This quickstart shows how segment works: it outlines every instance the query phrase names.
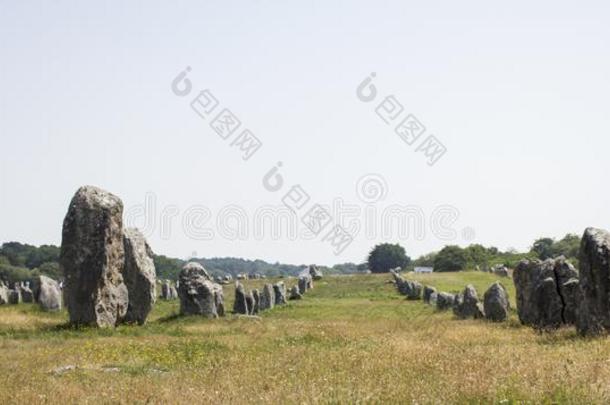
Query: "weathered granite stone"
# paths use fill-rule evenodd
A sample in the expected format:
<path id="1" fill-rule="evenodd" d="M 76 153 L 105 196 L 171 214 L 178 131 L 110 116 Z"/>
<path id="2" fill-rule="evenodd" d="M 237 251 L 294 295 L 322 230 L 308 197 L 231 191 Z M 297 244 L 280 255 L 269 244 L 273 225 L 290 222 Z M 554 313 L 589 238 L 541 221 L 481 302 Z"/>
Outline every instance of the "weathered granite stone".
<path id="1" fill-rule="evenodd" d="M 566 307 L 566 303 L 577 298 L 568 296 L 574 293 L 570 285 L 564 286 L 570 279 L 578 277 L 578 274 L 572 265 L 566 261 L 564 257 L 559 257 L 555 259 L 548 259 L 544 261 L 536 260 L 522 260 L 518 265 L 513 274 L 517 299 L 517 309 L 520 321 L 524 324 L 543 329 L 557 328 L 563 324 L 572 323 L 575 317 L 570 313 L 574 309 Z"/>
<path id="2" fill-rule="evenodd" d="M 235 299 L 233 308 L 233 312 L 237 314 L 241 314 L 248 315 L 250 312 L 250 308 L 248 307 L 248 303 L 246 297 L 247 296 L 246 291 L 243 285 L 237 281 L 235 284 Z M 261 309 L 259 301 L 259 312 Z"/>
<path id="3" fill-rule="evenodd" d="M 283 281 L 281 281 L 273 285 L 273 286 L 275 298 L 275 304 L 277 305 L 281 305 L 286 304 L 287 300 L 286 293 L 286 289 L 285 285 Z"/>
<path id="4" fill-rule="evenodd" d="M 8 298 L 9 304 L 14 305 L 22 303 L 21 289 L 17 284 L 13 289 L 9 290 L 9 293 Z"/>
<path id="5" fill-rule="evenodd" d="M 260 294 L 258 289 L 253 289 L 251 292 L 253 300 L 253 306 L 250 312 L 254 315 L 258 314 L 260 310 Z"/>
<path id="6" fill-rule="evenodd" d="M 576 324 L 578 317 L 578 307 L 581 295 L 580 294 L 580 286 L 579 279 L 575 278 L 572 278 L 561 285 L 561 294 L 563 302 L 563 318 L 566 324 Z"/>
<path id="7" fill-rule="evenodd" d="M 432 295 L 437 292 L 436 288 L 429 286 L 425 286 L 423 292 L 423 299 L 424 303 L 430 304 Z"/>
<path id="8" fill-rule="evenodd" d="M 28 285 L 26 284 L 25 284 L 20 287 L 22 302 L 27 303 L 33 303 L 34 301 L 34 295 L 32 291 Z"/>
<path id="9" fill-rule="evenodd" d="M 504 321 L 508 318 L 510 305 L 508 293 L 502 284 L 498 282 L 494 282 L 485 293 L 483 298 L 484 304 L 484 313 L 486 318 L 495 322 L 500 322 Z"/>
<path id="10" fill-rule="evenodd" d="M 302 298 L 302 293 L 301 295 L 299 287 L 300 286 L 296 285 L 292 287 L 290 291 L 289 300 L 297 300 Z"/>
<path id="11" fill-rule="evenodd" d="M 60 264 L 65 278 L 64 299 L 69 313 L 70 323 L 78 325 L 89 325 L 101 327 L 115 326 L 127 311 L 128 293 L 122 277 L 122 271 L 124 264 L 124 252 L 122 222 L 123 204 L 119 198 L 101 189 L 90 186 L 80 188 L 73 197 L 63 224 Z"/>
<path id="12" fill-rule="evenodd" d="M 461 319 L 474 318 L 479 318 L 483 316 L 482 312 L 480 310 L 479 302 L 477 292 L 473 285 L 469 284 L 465 288 L 460 294 L 458 294 L 455 300 L 453 310 L 455 315 Z"/>
<path id="13" fill-rule="evenodd" d="M 155 266 L 153 260 L 153 253 L 144 236 L 141 232 L 136 229 L 125 229 L 123 239 L 125 254 L 125 262 L 123 270 L 123 279 L 128 291 L 129 302 L 127 312 L 123 320 L 125 323 L 131 323 L 144 324 L 156 300 L 156 275 Z"/>
<path id="14" fill-rule="evenodd" d="M 323 274 L 316 265 L 310 265 L 309 268 L 309 273 L 313 279 L 314 280 L 319 280 L 323 278 Z"/>
<path id="15" fill-rule="evenodd" d="M 586 335 L 593 335 L 610 332 L 610 233 L 604 230 L 592 228 L 587 228 L 584 233 L 581 242 L 579 258 L 580 268 L 579 280 L 581 297 L 578 309 L 577 326 L 579 333 Z"/>
<path id="16" fill-rule="evenodd" d="M 211 281 L 208 273 L 199 263 L 191 262 L 184 266 L 179 276 L 179 284 L 178 295 L 180 299 L 180 313 L 184 315 L 202 315 L 208 318 L 216 318 L 220 316 L 224 316 L 224 298 L 222 286 Z"/>
<path id="17" fill-rule="evenodd" d="M 298 280 L 298 285 L 299 293 L 303 296 L 310 287 L 311 281 L 311 276 L 307 275 L 301 275 Z"/>
<path id="18" fill-rule="evenodd" d="M 447 310 L 453 307 L 455 300 L 455 295 L 444 292 L 441 292 L 437 293 L 436 301 L 437 309 L 440 310 Z"/>
<path id="19" fill-rule="evenodd" d="M 256 310 L 255 305 L 255 299 L 254 295 L 252 291 L 248 292 L 250 293 L 246 293 L 245 298 L 247 306 L 249 312 L 247 313 L 250 315 L 254 315 Z"/>
<path id="20" fill-rule="evenodd" d="M 36 299 L 40 307 L 44 311 L 57 311 L 61 310 L 62 294 L 58 283 L 54 280 L 41 274 L 37 279 L 36 285 L 37 297 Z"/>
<path id="21" fill-rule="evenodd" d="M 0 279 L 0 305 L 5 305 L 9 303 L 9 289 Z"/>
<path id="22" fill-rule="evenodd" d="M 262 311 L 273 308 L 275 304 L 275 293 L 272 284 L 265 284 L 261 292 L 260 297 L 259 309 Z"/>

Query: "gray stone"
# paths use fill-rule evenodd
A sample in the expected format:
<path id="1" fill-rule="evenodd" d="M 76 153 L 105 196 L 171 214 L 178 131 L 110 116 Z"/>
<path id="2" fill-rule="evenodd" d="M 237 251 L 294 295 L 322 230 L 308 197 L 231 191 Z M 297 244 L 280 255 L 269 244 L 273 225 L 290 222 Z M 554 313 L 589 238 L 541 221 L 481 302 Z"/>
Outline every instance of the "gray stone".
<path id="1" fill-rule="evenodd" d="M 474 318 L 481 318 L 483 315 L 479 302 L 477 292 L 473 285 L 469 284 L 465 288 L 461 293 L 456 296 L 453 309 L 455 315 L 461 319 Z"/>
<path id="2" fill-rule="evenodd" d="M 124 264 L 124 251 L 122 222 L 123 204 L 119 198 L 101 189 L 90 186 L 80 188 L 73 197 L 63 224 L 60 264 L 65 278 L 64 299 L 69 313 L 70 323 L 77 325 L 88 325 L 102 327 L 113 327 L 126 314 L 128 303 L 128 291 L 123 281 L 122 272 Z"/>
<path id="3" fill-rule="evenodd" d="M 492 321 L 499 322 L 505 321 L 508 317 L 510 307 L 508 294 L 504 286 L 498 282 L 494 282 L 485 293 L 483 298 L 484 306 L 484 313 L 486 318 Z"/>
<path id="4" fill-rule="evenodd" d="M 260 309 L 260 294 L 258 289 L 252 289 L 251 293 L 253 300 L 253 305 L 250 311 L 252 313 L 251 314 L 255 315 L 259 313 Z"/>
<path id="5" fill-rule="evenodd" d="M 233 308 L 233 312 L 237 314 L 241 314 L 248 315 L 250 311 L 246 297 L 247 296 L 246 291 L 243 285 L 237 281 L 235 284 L 235 299 Z M 259 310 L 261 309 L 260 307 L 261 303 L 259 301 Z"/>
<path id="6" fill-rule="evenodd" d="M 507 267 L 503 265 L 498 265 L 493 268 L 493 274 L 500 277 L 509 277 L 509 272 Z"/>
<path id="7" fill-rule="evenodd" d="M 36 299 L 40 307 L 44 311 L 57 311 L 61 310 L 62 300 L 62 294 L 58 283 L 54 280 L 41 274 L 37 279 L 36 285 L 37 297 Z"/>
<path id="8" fill-rule="evenodd" d="M 563 301 L 564 306 L 563 311 L 563 317 L 565 322 L 569 324 L 576 324 L 578 317 L 578 305 L 581 297 L 580 292 L 580 286 L 579 279 L 575 278 L 572 278 L 562 284 L 561 289 L 561 293 Z"/>
<path id="9" fill-rule="evenodd" d="M 153 253 L 144 236 L 141 232 L 136 229 L 131 228 L 125 230 L 123 239 L 125 255 L 125 262 L 123 270 L 123 279 L 128 291 L 129 302 L 127 312 L 124 318 L 124 322 L 131 323 L 144 324 L 156 300 L 156 273 L 153 258 Z"/>
<path id="10" fill-rule="evenodd" d="M 166 280 L 162 283 L 161 288 L 161 298 L 164 300 L 168 300 L 172 299 L 171 285 L 169 281 L 170 280 Z"/>
<path id="11" fill-rule="evenodd" d="M 579 278 L 581 299 L 578 307 L 577 326 L 579 333 L 586 335 L 595 335 L 610 331 L 610 233 L 604 230 L 592 228 L 587 228 L 584 233 L 581 242 L 579 258 L 580 268 Z"/>
<path id="12" fill-rule="evenodd" d="M 290 291 L 289 300 L 297 300 L 302 298 L 302 293 L 301 295 L 299 286 L 296 285 L 292 287 Z"/>
<path id="13" fill-rule="evenodd" d="M 444 292 L 439 292 L 436 297 L 436 301 L 437 309 L 440 310 L 447 310 L 453 307 L 455 300 L 455 295 Z"/>
<path id="14" fill-rule="evenodd" d="M 22 300 L 22 302 L 27 303 L 32 303 L 36 300 L 34 300 L 34 295 L 32 291 L 29 286 L 29 283 L 24 283 L 20 288 Z"/>
<path id="15" fill-rule="evenodd" d="M 9 303 L 9 290 L 7 286 L 0 280 L 0 305 L 5 305 Z"/>
<path id="16" fill-rule="evenodd" d="M 286 289 L 285 285 L 283 281 L 281 281 L 273 285 L 273 286 L 275 298 L 275 304 L 277 305 L 281 305 L 286 304 L 287 300 L 286 295 Z"/>
<path id="17" fill-rule="evenodd" d="M 171 300 L 175 300 L 179 298 L 178 291 L 176 287 L 172 286 L 170 286 L 170 291 L 169 295 Z"/>
<path id="18" fill-rule="evenodd" d="M 15 286 L 15 288 L 10 290 L 9 291 L 8 299 L 9 303 L 9 304 L 14 305 L 22 303 L 22 301 L 21 290 L 19 286 Z"/>
<path id="19" fill-rule="evenodd" d="M 262 311 L 273 308 L 275 304 L 275 293 L 272 284 L 265 284 L 260 294 L 260 302 L 259 307 L 260 311 Z"/>
<path id="20" fill-rule="evenodd" d="M 524 324 L 543 329 L 557 328 L 563 324 L 568 324 L 574 321 L 574 308 L 567 307 L 566 302 L 576 302 L 575 292 L 572 284 L 564 285 L 570 280 L 579 276 L 575 268 L 562 257 L 554 259 L 548 259 L 544 261 L 536 260 L 522 260 L 516 268 L 513 274 L 513 278 L 516 290 L 517 310 L 520 321 Z"/>
<path id="21" fill-rule="evenodd" d="M 316 265 L 310 265 L 309 268 L 309 273 L 313 279 L 314 280 L 319 280 L 323 278 L 323 274 Z"/>
<path id="22" fill-rule="evenodd" d="M 248 315 L 254 315 L 256 310 L 255 305 L 255 299 L 254 295 L 252 291 L 251 291 L 245 295 L 245 298 L 248 311 Z"/>
<path id="23" fill-rule="evenodd" d="M 431 303 L 431 299 L 433 294 L 437 293 L 437 292 L 436 288 L 429 286 L 425 286 L 423 292 L 423 299 L 424 303 L 430 304 Z"/>
<path id="24" fill-rule="evenodd" d="M 208 318 L 216 318 L 225 314 L 224 305 L 224 298 L 222 286 L 211 281 L 208 273 L 199 263 L 191 262 L 184 266 L 179 276 L 179 282 L 178 295 L 180 299 L 180 313 L 183 315 L 202 315 Z"/>
<path id="25" fill-rule="evenodd" d="M 312 279 L 310 275 L 301 275 L 298 280 L 298 285 L 299 293 L 303 296 L 310 287 L 312 282 Z"/>

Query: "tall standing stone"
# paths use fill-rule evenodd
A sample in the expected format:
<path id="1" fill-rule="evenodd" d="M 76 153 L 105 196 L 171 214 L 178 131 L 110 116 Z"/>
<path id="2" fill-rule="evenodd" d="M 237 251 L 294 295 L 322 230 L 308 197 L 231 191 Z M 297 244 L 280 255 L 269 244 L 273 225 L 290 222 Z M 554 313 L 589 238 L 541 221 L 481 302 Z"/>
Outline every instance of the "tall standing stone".
<path id="1" fill-rule="evenodd" d="M 127 288 L 129 300 L 127 312 L 125 316 L 124 321 L 128 323 L 133 323 L 144 324 L 156 300 L 156 274 L 153 259 L 153 252 L 141 232 L 136 229 L 131 228 L 125 230 L 123 239 L 125 254 L 125 260 L 123 272 L 124 282 Z"/>
<path id="2" fill-rule="evenodd" d="M 235 297 L 233 309 L 233 313 L 248 315 L 250 312 L 246 296 L 246 291 L 244 287 L 238 280 L 235 284 Z M 259 304 L 259 310 L 261 310 L 260 303 Z"/>
<path id="3" fill-rule="evenodd" d="M 508 318 L 510 305 L 507 291 L 501 283 L 495 281 L 485 293 L 483 299 L 485 318 L 495 322 L 500 322 L 504 321 Z"/>
<path id="4" fill-rule="evenodd" d="M 104 327 L 115 326 L 127 311 L 128 293 L 122 277 L 122 270 L 124 263 L 124 252 L 122 222 L 123 204 L 119 198 L 101 189 L 90 186 L 80 188 L 73 197 L 63 224 L 60 264 L 65 278 L 65 302 L 72 324 Z"/>
<path id="5" fill-rule="evenodd" d="M 469 284 L 465 288 L 462 293 L 458 294 L 455 300 L 453 309 L 455 315 L 462 319 L 473 318 L 482 318 L 483 316 L 482 306 L 480 305 L 476 289 L 473 285 Z"/>
<path id="6" fill-rule="evenodd" d="M 423 299 L 424 303 L 430 304 L 434 293 L 435 295 L 437 292 L 436 288 L 429 286 L 425 286 L 423 292 Z"/>
<path id="7" fill-rule="evenodd" d="M 579 276 L 581 299 L 578 310 L 577 329 L 581 334 L 592 335 L 610 331 L 610 233 L 604 230 L 592 228 L 587 228 L 584 233 L 581 242 L 579 258 L 580 266 L 580 272 Z"/>
<path id="8" fill-rule="evenodd" d="M 286 287 L 283 281 L 281 281 L 273 285 L 273 286 L 275 297 L 275 304 L 277 305 L 281 305 L 286 304 L 287 300 L 286 293 Z"/>
<path id="9" fill-rule="evenodd" d="M 19 285 L 15 284 L 13 289 L 9 290 L 8 300 L 10 304 L 14 305 L 22 303 L 21 289 Z"/>
<path id="10" fill-rule="evenodd" d="M 35 291 L 37 295 L 36 300 L 43 311 L 57 311 L 61 310 L 62 295 L 58 283 L 54 280 L 48 277 L 42 275 L 37 278 Z"/>
<path id="11" fill-rule="evenodd" d="M 212 282 L 210 277 L 206 270 L 199 263 L 193 262 L 189 262 L 183 268 L 179 276 L 179 280 L 178 295 L 180 299 L 180 313 L 183 315 L 202 315 L 209 318 L 216 318 L 220 316 L 224 316 L 224 298 L 222 286 L 216 283 Z"/>
<path id="12" fill-rule="evenodd" d="M 311 276 L 307 275 L 301 275 L 298 280 L 298 287 L 300 295 L 304 295 L 308 289 L 310 285 L 311 281 Z"/>
<path id="13" fill-rule="evenodd" d="M 259 310 L 262 311 L 273 308 L 275 304 L 275 293 L 271 284 L 265 284 L 261 292 L 260 297 Z"/>
<path id="14" fill-rule="evenodd" d="M 5 305 L 9 303 L 9 290 L 7 286 L 0 280 L 0 305 Z"/>
<path id="15" fill-rule="evenodd" d="M 261 297 L 260 293 L 258 289 L 253 289 L 251 292 L 252 298 L 253 304 L 252 302 L 252 307 L 250 311 L 251 314 L 254 315 L 258 314 L 260 310 L 260 297 Z"/>
<path id="16" fill-rule="evenodd" d="M 577 291 L 569 281 L 578 277 L 578 273 L 573 266 L 562 257 L 554 259 L 548 259 L 544 261 L 536 260 L 522 260 L 517 266 L 513 274 L 513 278 L 516 290 L 517 310 L 520 321 L 524 324 L 543 329 L 557 328 L 563 324 L 573 323 L 575 310 L 573 306 L 577 299 L 573 294 Z"/>

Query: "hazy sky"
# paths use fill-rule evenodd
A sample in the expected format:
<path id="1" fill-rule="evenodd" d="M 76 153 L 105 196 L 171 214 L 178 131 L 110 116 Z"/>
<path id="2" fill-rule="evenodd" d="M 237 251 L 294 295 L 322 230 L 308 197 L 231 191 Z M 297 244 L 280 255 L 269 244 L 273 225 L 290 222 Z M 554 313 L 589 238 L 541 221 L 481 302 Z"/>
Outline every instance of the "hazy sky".
<path id="1" fill-rule="evenodd" d="M 0 162 L 0 242 L 15 240 L 35 244 L 60 243 L 62 222 L 72 195 L 80 185 L 93 184 L 120 195 L 130 216 L 125 222 L 143 227 L 155 252 L 175 256 L 233 256 L 272 261 L 327 264 L 362 260 L 371 246 L 382 240 L 399 241 L 412 257 L 447 245 L 477 243 L 526 249 L 537 236 L 560 236 L 592 225 L 610 229 L 610 190 L 608 186 L 610 138 L 610 7 L 607 2 L 525 1 L 500 2 L 478 1 L 413 2 L 297 1 L 121 2 L 2 2 L 0 8 L 0 133 L 3 153 Z M 349 221 L 360 226 L 351 244 L 338 256 L 322 234 L 315 238 L 290 236 L 282 226 L 275 236 L 262 222 L 266 212 L 280 227 L 282 196 L 296 183 L 311 196 L 297 219 L 315 203 L 347 205 L 357 211 Z M 398 121 L 412 113 L 427 129 L 414 145 L 408 145 L 393 131 Z M 230 109 L 242 124 L 226 141 L 211 128 L 210 121 L 224 108 Z M 246 162 L 232 141 L 247 127 L 263 144 Z M 190 108 L 191 101 L 207 88 L 220 104 L 205 120 Z M 387 125 L 374 110 L 390 94 L 405 107 L 398 119 Z M 446 147 L 446 153 L 432 167 L 418 146 L 431 133 Z M 284 188 L 274 193 L 263 186 L 262 177 L 280 160 Z M 192 92 L 183 97 L 174 94 L 170 83 L 189 65 Z M 357 87 L 373 71 L 377 98 L 365 103 L 356 96 Z M 400 236 L 398 219 L 402 210 L 410 220 Z M 155 209 L 142 210 L 146 200 Z M 372 188 L 358 194 L 358 186 Z"/>

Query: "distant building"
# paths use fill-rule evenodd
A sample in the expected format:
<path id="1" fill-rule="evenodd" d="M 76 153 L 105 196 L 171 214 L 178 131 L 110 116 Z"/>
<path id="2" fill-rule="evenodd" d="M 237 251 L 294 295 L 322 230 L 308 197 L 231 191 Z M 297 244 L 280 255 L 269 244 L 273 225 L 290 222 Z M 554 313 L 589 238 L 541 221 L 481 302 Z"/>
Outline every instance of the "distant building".
<path id="1" fill-rule="evenodd" d="M 414 272 L 417 273 L 431 273 L 433 272 L 433 268 L 431 267 L 415 267 Z"/>

